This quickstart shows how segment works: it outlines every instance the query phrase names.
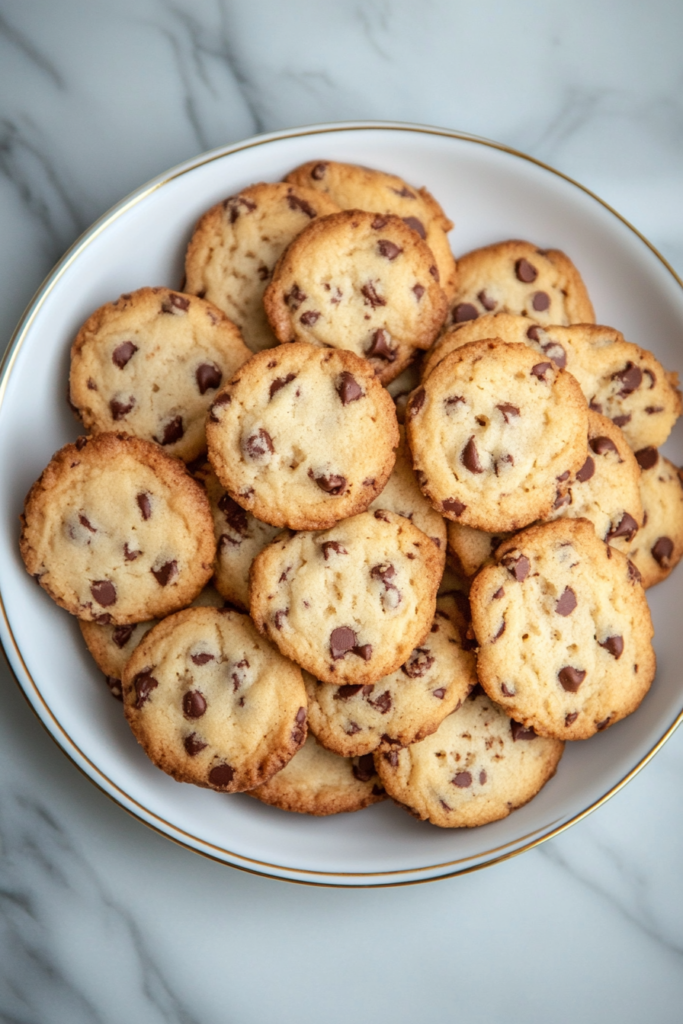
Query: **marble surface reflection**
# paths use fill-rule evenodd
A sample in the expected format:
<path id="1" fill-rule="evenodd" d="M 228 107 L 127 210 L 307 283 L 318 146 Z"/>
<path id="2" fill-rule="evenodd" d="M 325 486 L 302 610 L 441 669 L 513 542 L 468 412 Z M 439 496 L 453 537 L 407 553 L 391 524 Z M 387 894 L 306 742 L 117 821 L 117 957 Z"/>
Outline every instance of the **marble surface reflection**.
<path id="1" fill-rule="evenodd" d="M 429 885 L 382 891 L 317 890 L 258 878 L 201 859 L 141 826 L 89 784 L 46 736 L 3 665 L 0 682 L 0 1020 L 13 1024 L 128 1024 L 349 1020 L 508 1022 L 678 1022 L 683 1001 L 683 815 L 683 730 L 673 739 L 638 778 L 597 813 L 540 848 L 490 870 Z M 319 121 L 370 118 L 423 122 L 474 132 L 526 151 L 585 183 L 623 213 L 683 272 L 683 95 L 680 57 L 683 9 L 677 0 L 577 1 L 570 7 L 541 0 L 477 5 L 456 0 L 339 2 L 212 0 L 1 0 L 0 5 L 0 250 L 0 332 L 4 343 L 45 274 L 80 233 L 118 199 L 157 173 L 199 152 L 259 132 Z"/>

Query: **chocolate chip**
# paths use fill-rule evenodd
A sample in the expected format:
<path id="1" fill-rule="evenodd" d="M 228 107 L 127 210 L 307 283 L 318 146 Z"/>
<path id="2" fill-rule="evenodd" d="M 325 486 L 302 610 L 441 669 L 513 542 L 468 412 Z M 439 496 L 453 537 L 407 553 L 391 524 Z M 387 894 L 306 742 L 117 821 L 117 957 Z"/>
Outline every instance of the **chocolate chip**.
<path id="1" fill-rule="evenodd" d="M 368 703 L 372 706 L 379 710 L 382 715 L 387 714 L 391 708 L 392 704 L 392 700 L 389 691 L 385 691 L 374 700 L 369 700 Z"/>
<path id="2" fill-rule="evenodd" d="M 293 311 L 296 311 L 308 296 L 301 290 L 297 284 L 294 284 L 290 293 L 284 296 L 285 301 L 289 309 Z"/>
<path id="3" fill-rule="evenodd" d="M 191 655 L 191 659 L 194 664 L 200 666 L 204 665 L 213 660 L 215 660 L 214 655 L 206 652 L 202 652 L 200 653 Z"/>
<path id="4" fill-rule="evenodd" d="M 402 672 L 410 678 L 419 678 L 423 676 L 427 673 L 434 663 L 435 659 L 427 648 L 416 648 L 412 652 L 405 664 L 401 668 Z"/>
<path id="5" fill-rule="evenodd" d="M 127 541 L 124 545 L 124 559 L 127 561 L 133 561 L 142 554 L 142 550 L 130 550 Z"/>
<path id="6" fill-rule="evenodd" d="M 363 645 L 357 645 L 353 647 L 353 653 L 359 657 L 366 661 L 370 660 L 372 656 L 373 648 L 371 644 L 367 644 Z"/>
<path id="7" fill-rule="evenodd" d="M 535 325 L 531 325 L 528 329 L 526 333 L 528 338 L 539 343 L 541 339 L 541 328 Z"/>
<path id="8" fill-rule="evenodd" d="M 426 239 L 426 231 L 424 225 L 418 218 L 411 216 L 402 218 L 403 221 L 408 227 L 417 232 L 422 239 Z"/>
<path id="9" fill-rule="evenodd" d="M 532 740 L 536 738 L 536 733 L 532 727 L 527 727 L 513 720 L 510 720 L 510 725 L 513 742 L 525 740 Z"/>
<path id="10" fill-rule="evenodd" d="M 356 734 L 361 731 L 361 727 L 355 722 L 350 722 L 347 729 L 345 731 L 346 735 L 352 736 Z"/>
<path id="11" fill-rule="evenodd" d="M 217 389 L 220 385 L 222 380 L 222 370 L 214 363 L 209 364 L 202 364 L 197 368 L 195 376 L 200 394 L 204 395 L 209 390 Z"/>
<path id="12" fill-rule="evenodd" d="M 374 309 L 378 307 L 386 305 L 386 300 L 378 294 L 372 281 L 371 281 L 362 286 L 360 290 L 367 304 L 368 304 Z"/>
<path id="13" fill-rule="evenodd" d="M 313 310 L 308 310 L 303 313 L 299 319 L 301 323 L 305 326 L 313 326 L 317 321 L 320 317 L 320 312 Z"/>
<path id="14" fill-rule="evenodd" d="M 612 375 L 612 380 L 616 380 L 621 382 L 622 386 L 617 395 L 623 397 L 627 396 L 639 388 L 642 382 L 642 370 L 629 360 L 624 369 Z"/>
<path id="15" fill-rule="evenodd" d="M 240 506 L 225 492 L 218 501 L 218 508 L 224 515 L 229 525 L 237 532 L 244 536 L 248 534 L 248 519 L 246 511 Z"/>
<path id="16" fill-rule="evenodd" d="M 533 366 L 531 370 L 531 374 L 535 376 L 541 380 L 545 380 L 545 374 L 552 368 L 552 364 L 548 362 L 541 362 Z"/>
<path id="17" fill-rule="evenodd" d="M 107 685 L 113 697 L 121 702 L 123 699 L 121 680 L 115 677 L 104 674 L 104 677 Z"/>
<path id="18" fill-rule="evenodd" d="M 589 440 L 589 445 L 593 452 L 598 455 L 603 455 L 609 452 L 613 452 L 618 455 L 618 450 L 613 441 L 609 437 L 601 436 Z"/>
<path id="19" fill-rule="evenodd" d="M 515 270 L 517 278 L 524 283 L 532 283 L 538 277 L 538 272 L 532 264 L 524 258 L 520 258 L 515 265 Z"/>
<path id="20" fill-rule="evenodd" d="M 432 692 L 435 697 L 439 699 L 444 699 L 446 692 L 446 688 L 438 688 L 432 691 Z"/>
<path id="21" fill-rule="evenodd" d="M 260 280 L 263 281 L 268 280 L 271 274 L 271 270 L 265 265 L 260 265 L 257 271 L 257 274 Z"/>
<path id="22" fill-rule="evenodd" d="M 309 476 L 313 478 L 318 486 L 325 492 L 334 496 L 339 496 L 345 493 L 347 486 L 347 480 L 344 476 L 332 474 L 326 474 L 314 475 L 312 470 L 309 470 Z"/>
<path id="23" fill-rule="evenodd" d="M 543 352 L 560 368 L 566 368 L 566 352 L 563 346 L 557 342 L 551 341 L 548 343 L 541 346 Z"/>
<path id="24" fill-rule="evenodd" d="M 569 713 L 565 715 L 565 727 L 568 727 L 574 723 L 578 717 L 579 712 L 572 712 L 574 713 Z"/>
<path id="25" fill-rule="evenodd" d="M 602 414 L 603 410 L 602 405 L 595 400 L 595 398 L 592 398 L 589 403 L 589 408 L 593 411 L 598 412 L 596 413 Z"/>
<path id="26" fill-rule="evenodd" d="M 124 625 L 115 627 L 112 635 L 112 639 L 115 645 L 121 650 L 129 641 L 135 629 L 135 625 Z"/>
<path id="27" fill-rule="evenodd" d="M 565 617 L 571 614 L 577 606 L 577 601 L 575 593 L 570 587 L 566 587 L 562 594 L 556 603 L 555 608 L 556 613 Z"/>
<path id="28" fill-rule="evenodd" d="M 461 462 L 471 473 L 478 474 L 484 472 L 484 468 L 480 463 L 474 437 L 474 435 L 471 435 L 461 454 Z"/>
<path id="29" fill-rule="evenodd" d="M 567 505 L 571 504 L 572 499 L 570 493 L 563 494 L 558 490 L 556 493 L 556 497 L 553 505 L 553 509 L 557 509 Z"/>
<path id="30" fill-rule="evenodd" d="M 227 787 L 232 781 L 234 777 L 234 770 L 225 762 L 214 767 L 210 772 L 208 777 L 210 782 L 215 786 L 220 787 Z"/>
<path id="31" fill-rule="evenodd" d="M 456 305 L 453 311 L 452 318 L 453 323 L 460 323 L 472 320 L 478 318 L 478 311 L 474 305 L 470 303 L 461 303 Z"/>
<path id="32" fill-rule="evenodd" d="M 671 557 L 673 553 L 674 547 L 672 540 L 668 537 L 664 536 L 657 539 L 651 550 L 652 556 L 661 568 L 669 568 Z"/>
<path id="33" fill-rule="evenodd" d="M 492 638 L 491 642 L 494 643 L 505 633 L 506 627 L 506 622 L 504 619 L 502 623 L 497 632 Z"/>
<path id="34" fill-rule="evenodd" d="M 398 766 L 398 752 L 394 749 L 383 754 L 384 759 L 394 768 Z"/>
<path id="35" fill-rule="evenodd" d="M 390 514 L 385 510 L 379 509 L 374 512 L 374 517 L 379 520 L 389 523 L 391 522 Z"/>
<path id="36" fill-rule="evenodd" d="M 369 358 L 379 358 L 387 360 L 389 362 L 394 362 L 397 356 L 397 351 L 389 345 L 391 335 L 385 329 L 380 328 L 373 333 L 369 347 L 365 349 L 365 355 Z"/>
<path id="37" fill-rule="evenodd" d="M 371 224 L 371 228 L 375 230 L 379 230 L 385 227 L 388 222 L 388 217 L 377 214 L 374 218 Z M 354 224 L 354 228 L 358 226 L 358 224 Z"/>
<path id="38" fill-rule="evenodd" d="M 113 583 L 108 580 L 99 580 L 92 583 L 90 587 L 90 591 L 95 601 L 103 607 L 108 607 L 116 603 L 117 597 L 116 589 Z"/>
<path id="39" fill-rule="evenodd" d="M 109 403 L 110 411 L 113 419 L 117 421 L 125 417 L 135 406 L 135 398 L 130 395 L 127 401 L 120 401 L 117 399 L 111 399 Z"/>
<path id="40" fill-rule="evenodd" d="M 348 684 L 337 687 L 333 699 L 345 701 L 353 697 L 363 689 L 363 684 Z"/>
<path id="41" fill-rule="evenodd" d="M 163 427 L 163 433 L 161 438 L 157 437 L 153 438 L 163 446 L 175 443 L 184 436 L 184 428 L 182 416 L 178 415 L 166 423 Z"/>
<path id="42" fill-rule="evenodd" d="M 550 299 L 546 292 L 540 291 L 533 294 L 532 305 L 535 311 L 544 311 L 548 309 L 550 304 Z"/>
<path id="43" fill-rule="evenodd" d="M 634 583 L 640 583 L 642 578 L 640 572 L 633 562 L 629 559 L 627 559 L 627 573 L 629 582 Z"/>
<path id="44" fill-rule="evenodd" d="M 501 692 L 506 696 L 510 697 L 515 696 L 516 690 L 514 687 L 510 688 L 504 682 L 501 686 Z"/>
<path id="45" fill-rule="evenodd" d="M 199 739 L 194 732 L 184 738 L 184 748 L 189 756 L 194 756 L 202 750 L 206 748 L 207 744 Z"/>
<path id="46" fill-rule="evenodd" d="M 274 616 L 274 624 L 276 628 L 277 628 L 279 632 L 282 628 L 285 619 L 289 613 L 289 608 L 277 611 Z"/>
<path id="47" fill-rule="evenodd" d="M 362 398 L 365 394 L 353 374 L 347 371 L 343 371 L 336 386 L 337 392 L 341 400 L 343 405 L 347 405 Z"/>
<path id="48" fill-rule="evenodd" d="M 229 217 L 230 223 L 234 223 L 238 218 L 242 210 L 248 213 L 256 209 L 256 203 L 250 199 L 241 195 L 236 195 L 228 198 L 224 201 L 224 207 Z"/>
<path id="49" fill-rule="evenodd" d="M 412 395 L 409 402 L 409 410 L 412 416 L 418 413 L 424 404 L 426 396 L 425 389 L 420 386 Z"/>
<path id="50" fill-rule="evenodd" d="M 310 173 L 311 178 L 315 180 L 322 180 L 325 175 L 327 167 L 327 163 L 321 162 L 315 165 L 312 169 Z"/>
<path id="51" fill-rule="evenodd" d="M 614 658 L 618 660 L 623 652 L 624 646 L 623 636 L 615 635 L 606 638 L 603 642 L 599 642 L 599 646 L 607 650 Z"/>
<path id="52" fill-rule="evenodd" d="M 523 582 L 526 578 L 530 569 L 530 562 L 527 556 L 523 554 L 516 555 L 512 553 L 503 557 L 501 564 L 506 567 L 516 581 Z"/>
<path id="53" fill-rule="evenodd" d="M 125 341 L 117 346 L 112 355 L 112 361 L 120 370 L 124 369 L 127 364 L 138 349 L 138 347 L 131 341 Z"/>
<path id="54" fill-rule="evenodd" d="M 97 529 L 93 526 L 84 514 L 79 514 L 78 518 L 81 525 L 91 533 L 96 533 Z"/>
<path id="55" fill-rule="evenodd" d="M 175 293 L 171 293 L 168 298 L 163 301 L 161 307 L 161 312 L 179 315 L 185 313 L 189 307 L 189 299 L 185 296 Z"/>
<path id="56" fill-rule="evenodd" d="M 145 492 L 141 492 L 136 495 L 136 500 L 142 515 L 143 520 L 147 520 L 151 517 L 152 511 L 149 494 Z"/>
<path id="57" fill-rule="evenodd" d="M 136 675 L 133 680 L 133 686 L 135 690 L 136 696 L 134 705 L 136 709 L 141 709 L 149 698 L 152 691 L 158 686 L 158 682 L 151 674 L 153 669 L 149 668 L 144 670 Z"/>
<path id="58" fill-rule="evenodd" d="M 477 297 L 480 302 L 485 309 L 490 312 L 495 308 L 497 304 L 495 300 L 494 300 L 488 296 L 485 290 L 480 291 Z"/>
<path id="59" fill-rule="evenodd" d="M 378 243 L 378 248 L 380 255 L 391 261 L 397 258 L 404 250 L 390 240 L 386 239 L 381 239 Z"/>
<path id="60" fill-rule="evenodd" d="M 257 432 L 249 436 L 244 443 L 244 449 L 249 458 L 254 459 L 259 459 L 274 452 L 274 448 L 271 436 L 265 429 L 260 428 Z"/>
<path id="61" fill-rule="evenodd" d="M 395 567 L 390 563 L 381 563 L 371 568 L 370 573 L 372 578 L 379 580 L 386 585 L 391 583 L 389 582 L 395 577 Z"/>
<path id="62" fill-rule="evenodd" d="M 375 773 L 373 754 L 366 754 L 358 757 L 358 764 L 352 766 L 352 773 L 357 780 L 363 782 L 368 782 Z"/>
<path id="63" fill-rule="evenodd" d="M 457 516 L 460 516 L 467 506 L 455 498 L 447 498 L 442 503 L 442 507 L 445 512 L 451 512 Z"/>
<path id="64" fill-rule="evenodd" d="M 292 373 L 288 373 L 285 377 L 277 378 L 270 384 L 269 393 L 270 400 L 274 395 L 286 385 L 296 378 L 298 374 Z"/>
<path id="65" fill-rule="evenodd" d="M 622 428 L 628 424 L 631 420 L 631 414 L 625 414 L 627 415 L 622 415 L 612 418 L 612 422 L 618 427 Z"/>
<path id="66" fill-rule="evenodd" d="M 607 538 L 625 537 L 630 541 L 634 536 L 638 529 L 638 525 L 635 519 L 625 511 L 618 525 L 612 527 L 607 534 Z"/>
<path id="67" fill-rule="evenodd" d="M 511 418 L 520 416 L 520 411 L 518 407 L 508 403 L 497 404 L 496 408 L 502 413 L 506 423 L 509 423 Z"/>
<path id="68" fill-rule="evenodd" d="M 225 393 L 217 398 L 213 403 L 210 409 L 209 416 L 212 422 L 220 422 L 219 418 L 216 414 L 216 411 L 226 405 L 230 404 L 232 400 L 231 394 Z"/>
<path id="69" fill-rule="evenodd" d="M 658 452 L 656 448 L 652 447 L 647 447 L 635 452 L 636 459 L 642 470 L 646 470 L 655 466 L 658 461 Z"/>
<path id="70" fill-rule="evenodd" d="M 78 451 L 80 451 L 85 447 L 88 442 L 88 438 L 81 435 L 75 442 L 75 446 Z"/>
<path id="71" fill-rule="evenodd" d="M 332 658 L 335 660 L 342 658 L 356 646 L 357 640 L 356 634 L 350 627 L 342 626 L 334 629 L 330 636 L 330 650 Z"/>
<path id="72" fill-rule="evenodd" d="M 414 293 L 418 302 L 419 302 L 424 294 L 425 290 L 424 286 L 418 283 L 413 286 L 412 290 Z"/>
<path id="73" fill-rule="evenodd" d="M 596 725 L 597 731 L 603 731 L 609 724 L 611 720 L 612 716 L 610 715 L 600 722 L 597 722 Z"/>
<path id="74" fill-rule="evenodd" d="M 577 692 L 586 675 L 586 671 L 577 669 L 571 666 L 565 666 L 558 672 L 558 676 L 560 683 L 565 691 L 570 692 Z"/>
<path id="75" fill-rule="evenodd" d="M 582 468 L 577 472 L 576 477 L 577 481 L 582 483 L 587 481 L 593 477 L 595 470 L 595 463 L 591 456 L 588 456 Z"/>
<path id="76" fill-rule="evenodd" d="M 501 599 L 504 595 L 504 588 L 500 587 L 493 595 L 492 599 Z"/>
<path id="77" fill-rule="evenodd" d="M 471 773 L 467 771 L 463 771 L 456 774 L 451 781 L 457 788 L 467 788 L 471 786 L 472 782 L 472 777 Z"/>
<path id="78" fill-rule="evenodd" d="M 287 195 L 287 201 L 291 210 L 299 210 L 311 219 L 314 219 L 317 215 L 317 211 L 305 200 L 292 191 L 290 190 Z"/>
<path id="79" fill-rule="evenodd" d="M 172 560 L 165 563 L 160 567 L 155 569 L 153 566 L 150 570 L 160 586 L 165 587 L 178 573 L 177 563 L 176 560 Z"/>
<path id="80" fill-rule="evenodd" d="M 664 411 L 664 406 L 648 406 L 645 410 L 646 414 L 651 415 Z"/>
<path id="81" fill-rule="evenodd" d="M 185 716 L 191 718 L 200 718 L 206 711 L 207 703 L 203 695 L 198 691 L 187 691 L 183 698 L 183 711 Z"/>
<path id="82" fill-rule="evenodd" d="M 329 559 L 331 552 L 342 555 L 347 555 L 348 553 L 346 549 L 338 542 L 334 541 L 326 541 L 321 545 L 325 561 Z"/>

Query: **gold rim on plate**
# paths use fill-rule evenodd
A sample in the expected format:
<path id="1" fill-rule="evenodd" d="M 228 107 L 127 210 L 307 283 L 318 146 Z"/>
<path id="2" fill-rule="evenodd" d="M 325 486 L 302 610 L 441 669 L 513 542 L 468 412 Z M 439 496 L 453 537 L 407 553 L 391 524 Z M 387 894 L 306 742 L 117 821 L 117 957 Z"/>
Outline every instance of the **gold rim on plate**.
<path id="1" fill-rule="evenodd" d="M 375 872 L 319 871 L 276 864 L 247 857 L 193 836 L 146 808 L 118 786 L 90 760 L 65 731 L 50 709 L 26 665 L 11 628 L 3 595 L 0 589 L 0 610 L 9 642 L 30 686 L 30 694 L 18 677 L 8 651 L 4 651 L 11 672 L 25 699 L 48 734 L 80 772 L 99 790 L 138 821 L 180 846 L 215 862 L 257 875 L 299 884 L 340 888 L 394 887 L 419 884 L 471 873 L 515 857 L 562 833 L 600 807 L 636 776 L 663 746 L 683 721 L 683 709 L 647 754 L 617 783 L 589 806 L 563 823 L 556 824 L 558 819 L 528 834 L 479 854 L 427 866 Z M 172 169 L 129 195 L 100 218 L 76 240 L 40 286 L 23 315 L 0 362 L 0 407 L 4 400 L 10 375 L 20 349 L 43 303 L 66 271 L 94 239 L 122 215 L 153 193 L 177 178 L 225 156 L 281 140 L 349 131 L 376 130 L 409 132 L 456 139 L 501 151 L 535 165 L 566 181 L 596 201 L 632 231 L 657 258 L 683 290 L 683 282 L 665 258 L 629 221 L 589 189 L 544 162 L 505 145 L 470 134 L 442 128 L 397 122 L 362 121 L 314 125 L 256 136 L 244 141 L 212 151 Z M 396 875 L 411 875 L 450 867 L 454 870 L 424 878 L 392 879 Z M 333 878 L 360 879 L 355 882 L 334 882 Z M 473 865 L 457 867 L 466 860 L 477 860 Z M 45 719 L 37 712 L 36 703 L 42 707 Z M 289 872 L 305 877 L 289 877 L 281 872 Z M 202 850 L 192 843 L 202 843 Z"/>

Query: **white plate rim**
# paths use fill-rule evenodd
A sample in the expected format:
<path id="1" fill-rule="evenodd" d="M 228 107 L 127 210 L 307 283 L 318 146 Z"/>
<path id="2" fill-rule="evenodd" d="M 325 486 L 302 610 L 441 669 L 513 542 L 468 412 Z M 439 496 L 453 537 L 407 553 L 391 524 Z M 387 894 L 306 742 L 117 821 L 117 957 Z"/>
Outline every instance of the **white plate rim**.
<path id="1" fill-rule="evenodd" d="M 339 888 L 395 887 L 419 884 L 471 873 L 515 857 L 558 835 L 599 808 L 637 775 L 663 746 L 683 721 L 683 709 L 641 760 L 614 785 L 580 812 L 555 827 L 554 823 L 481 854 L 423 867 L 374 872 L 335 872 L 293 868 L 250 858 L 199 839 L 153 813 L 125 792 L 81 751 L 54 715 L 28 670 L 11 628 L 3 594 L 0 587 L 0 640 L 12 674 L 23 696 L 48 734 L 84 776 L 115 803 L 148 827 L 179 845 L 218 863 L 258 875 L 301 884 Z M 304 136 L 364 130 L 404 131 L 451 138 L 500 151 L 533 164 L 564 180 L 590 197 L 622 223 L 652 252 L 683 291 L 683 281 L 656 247 L 622 215 L 588 188 L 545 162 L 499 142 L 456 130 L 407 122 L 362 120 L 315 124 L 256 135 L 230 145 L 216 148 L 184 162 L 157 176 L 121 200 L 90 226 L 70 247 L 41 284 L 24 312 L 0 362 L 0 407 L 4 401 L 11 372 L 22 345 L 40 308 L 67 269 L 96 237 L 128 210 L 165 185 L 199 167 L 237 152 L 278 141 Z M 430 877 L 404 877 L 420 875 L 428 871 L 433 872 Z M 439 872 L 445 867 L 454 867 L 453 871 Z M 471 862 L 458 868 L 463 861 Z"/>

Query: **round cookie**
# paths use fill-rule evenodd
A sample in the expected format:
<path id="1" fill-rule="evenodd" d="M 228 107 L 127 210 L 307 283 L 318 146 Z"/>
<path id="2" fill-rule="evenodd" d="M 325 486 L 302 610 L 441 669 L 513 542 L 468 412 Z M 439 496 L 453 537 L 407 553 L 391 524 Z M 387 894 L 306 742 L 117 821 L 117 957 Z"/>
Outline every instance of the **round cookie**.
<path id="1" fill-rule="evenodd" d="M 560 250 L 542 250 L 527 241 L 509 240 L 471 251 L 456 261 L 457 286 L 446 322 L 450 325 L 474 319 L 483 314 L 505 312 L 529 317 L 543 324 L 594 323 L 594 310 L 585 286 L 577 269 L 568 257 Z"/>
<path id="2" fill-rule="evenodd" d="M 107 624 L 126 625 L 164 616 L 191 603 L 211 577 L 216 548 L 211 512 L 205 493 L 177 459 L 170 458 L 158 445 L 143 439 L 105 432 L 92 438 L 82 437 L 58 451 L 29 492 L 23 509 L 20 548 L 27 569 L 58 605 L 82 619 Z"/>
<path id="3" fill-rule="evenodd" d="M 508 314 L 489 314 L 444 333 L 427 355 L 423 365 L 423 381 L 448 353 L 471 342 L 497 336 L 508 342 L 523 342 L 560 368 L 568 370 L 578 381 L 591 409 L 606 416 L 622 429 L 629 444 L 634 450 L 644 447 L 656 447 L 666 440 L 681 410 L 681 397 L 677 389 L 678 375 L 665 370 L 652 353 L 626 341 L 621 333 L 610 327 L 591 324 L 542 327 L 529 319 Z"/>
<path id="4" fill-rule="evenodd" d="M 78 619 L 78 624 L 87 647 L 94 660 L 107 679 L 110 688 L 118 682 L 118 692 L 113 694 L 121 700 L 120 680 L 127 661 L 144 636 L 160 621 L 153 619 L 140 623 L 121 626 L 104 625 L 91 621 L 85 621 Z M 222 596 L 210 585 L 205 587 L 192 603 L 192 607 L 223 607 L 224 602 Z"/>
<path id="5" fill-rule="evenodd" d="M 533 798 L 554 774 L 564 749 L 563 741 L 538 736 L 513 721 L 477 687 L 459 710 L 444 720 L 437 731 L 427 738 L 404 749 L 374 754 L 377 771 L 388 794 L 418 817 L 441 827 L 473 827 L 501 819 Z"/>
<path id="6" fill-rule="evenodd" d="M 369 360 L 382 383 L 389 383 L 411 363 L 417 349 L 427 349 L 438 333 L 446 312 L 447 300 L 438 282 L 438 272 L 427 244 L 398 217 L 351 210 L 316 220 L 295 239 L 279 261 L 264 296 L 264 306 L 274 332 L 280 342 L 303 341 L 322 346 L 347 349 Z"/>
<path id="7" fill-rule="evenodd" d="M 225 490 L 208 463 L 204 462 L 193 474 L 203 483 L 208 496 L 214 521 L 217 550 L 213 582 L 218 592 L 228 601 L 245 611 L 249 610 L 249 577 L 251 565 L 255 556 L 276 538 L 281 530 L 259 520 L 236 503 Z"/>
<path id="8" fill-rule="evenodd" d="M 232 498 L 264 523 L 296 529 L 324 529 L 339 520 L 364 511 L 382 489 L 393 468 L 399 438 L 397 421 L 390 395 L 379 385 L 368 363 L 348 351 L 326 350 L 302 342 L 257 354 L 221 392 L 212 407 L 207 426 L 209 458 L 217 476 Z"/>
<path id="9" fill-rule="evenodd" d="M 476 659 L 467 636 L 467 622 L 453 596 L 439 598 L 431 630 L 419 647 L 413 650 L 401 668 L 374 684 L 335 686 L 315 680 L 305 672 L 304 679 L 308 696 L 309 728 L 324 746 L 342 756 L 349 757 L 411 744 L 434 732 L 445 718 L 459 707 L 477 682 Z"/>
<path id="10" fill-rule="evenodd" d="M 253 353 L 278 344 L 268 323 L 263 306 L 263 294 L 278 259 L 293 239 L 317 217 L 337 212 L 339 208 L 329 197 L 314 190 L 283 183 L 260 183 L 248 187 L 208 210 L 199 221 L 187 249 L 185 267 L 187 292 L 204 297 L 225 312 L 240 328 L 247 346 Z"/>
<path id="11" fill-rule="evenodd" d="M 351 759 L 338 756 L 320 745 L 310 732 L 304 745 L 284 768 L 265 783 L 250 791 L 249 795 L 265 803 L 283 810 L 320 816 L 356 811 L 385 799 L 386 795 L 376 773 L 372 756 Z"/>
<path id="12" fill-rule="evenodd" d="M 125 667 L 122 682 L 125 713 L 134 735 L 154 764 L 178 780 L 228 793 L 252 789 L 283 768 L 303 744 L 306 736 L 306 695 L 300 670 L 257 634 L 249 617 L 229 609 L 193 608 L 169 616 L 145 636 Z"/>
<path id="13" fill-rule="evenodd" d="M 426 497 L 448 518 L 487 532 L 513 531 L 539 518 L 547 518 L 555 503 L 566 491 L 568 478 L 582 467 L 586 459 L 587 407 L 578 385 L 571 375 L 542 359 L 526 346 L 493 339 L 471 343 L 447 355 L 411 397 L 407 410 L 406 429 L 417 478 Z"/>
<path id="14" fill-rule="evenodd" d="M 368 511 L 374 511 L 378 509 L 385 509 L 403 516 L 408 519 L 434 541 L 435 545 L 442 553 L 445 561 L 446 547 L 446 523 L 442 516 L 433 508 L 422 493 L 415 477 L 404 430 L 400 427 L 400 442 L 396 454 L 396 462 L 393 470 L 381 493 L 369 506 Z"/>
<path id="15" fill-rule="evenodd" d="M 664 580 L 683 557 L 683 487 L 679 470 L 667 459 L 657 453 L 655 448 L 647 448 L 635 453 L 641 468 L 640 489 L 645 515 L 643 525 L 636 535 L 628 551 L 628 555 L 640 573 L 643 587 L 648 588 Z"/>
<path id="16" fill-rule="evenodd" d="M 416 189 L 397 176 L 357 165 L 328 161 L 310 161 L 296 168 L 284 180 L 301 187 L 307 186 L 327 195 L 342 209 L 359 209 L 381 214 L 392 214 L 399 217 L 424 240 L 431 250 L 437 267 L 442 288 L 449 298 L 454 293 L 456 285 L 456 267 L 447 236 L 453 225 L 431 194 L 424 188 Z"/>
<path id="17" fill-rule="evenodd" d="M 251 613 L 258 629 L 270 638 L 285 654 L 323 682 L 369 685 L 399 668 L 430 631 L 435 609 L 436 593 L 442 571 L 442 557 L 433 542 L 407 519 L 382 509 L 372 513 L 363 513 L 336 524 L 332 529 L 317 533 L 304 532 L 280 538 L 255 557 L 251 572 Z"/>
<path id="18" fill-rule="evenodd" d="M 251 355 L 234 323 L 209 302 L 165 288 L 141 288 L 99 308 L 80 329 L 71 348 L 70 402 L 88 431 L 95 433 L 124 429 L 128 433 L 161 444 L 168 454 L 190 461 L 206 449 L 205 428 L 206 413 L 222 382 L 226 382 Z"/>
<path id="19" fill-rule="evenodd" d="M 563 519 L 527 529 L 504 543 L 496 550 L 496 564 L 484 567 L 473 581 L 470 594 L 474 630 L 479 644 L 477 671 L 484 689 L 512 718 L 542 735 L 565 739 L 584 739 L 622 719 L 636 709 L 648 690 L 655 672 L 651 617 L 637 571 L 624 555 L 599 539 L 589 521 Z"/>

